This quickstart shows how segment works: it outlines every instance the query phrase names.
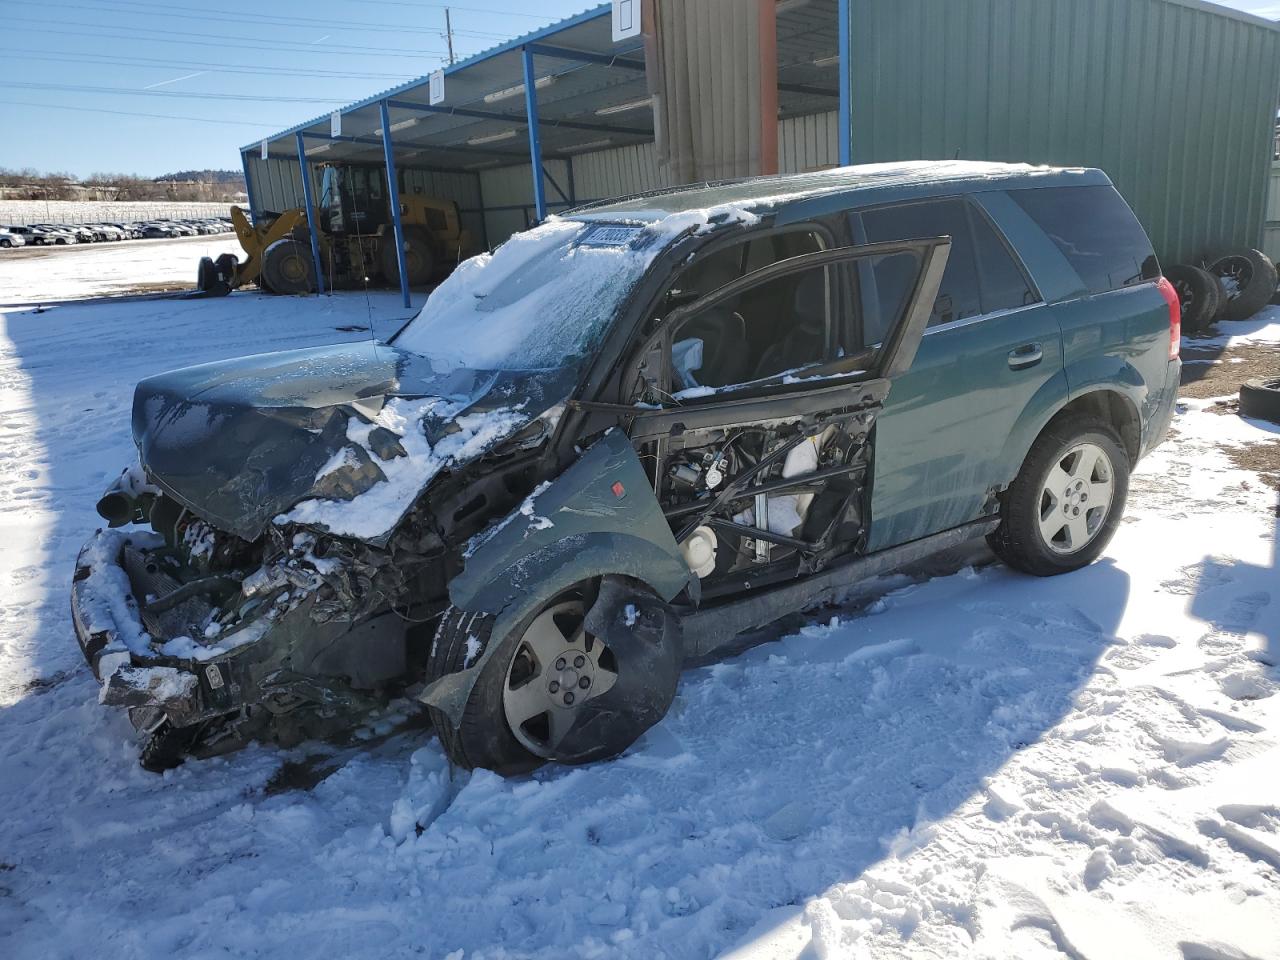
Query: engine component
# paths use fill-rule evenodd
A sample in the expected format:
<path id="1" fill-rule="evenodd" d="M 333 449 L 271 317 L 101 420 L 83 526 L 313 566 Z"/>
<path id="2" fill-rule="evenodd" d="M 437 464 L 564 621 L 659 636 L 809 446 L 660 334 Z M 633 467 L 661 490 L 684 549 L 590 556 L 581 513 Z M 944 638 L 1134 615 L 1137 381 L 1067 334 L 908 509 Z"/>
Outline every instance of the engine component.
<path id="1" fill-rule="evenodd" d="M 702 579 L 708 576 L 715 570 L 716 564 L 718 540 L 714 530 L 704 525 L 696 528 L 680 546 L 681 552 L 690 570 Z"/>

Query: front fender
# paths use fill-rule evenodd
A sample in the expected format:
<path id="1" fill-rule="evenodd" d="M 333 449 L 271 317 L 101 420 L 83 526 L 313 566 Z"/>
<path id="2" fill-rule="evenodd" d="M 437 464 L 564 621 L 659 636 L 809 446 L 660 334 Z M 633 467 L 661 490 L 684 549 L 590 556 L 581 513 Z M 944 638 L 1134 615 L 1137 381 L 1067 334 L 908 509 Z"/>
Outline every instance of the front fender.
<path id="1" fill-rule="evenodd" d="M 669 601 L 688 586 L 697 595 L 698 581 L 683 559 L 630 442 L 619 430 L 610 431 L 557 479 L 534 493 L 518 508 L 476 540 L 468 554 L 464 569 L 449 585 L 451 605 L 467 613 L 494 617 L 492 628 L 475 639 L 480 645 L 463 670 L 432 680 L 418 699 L 443 711 L 456 726 L 477 680 L 504 637 L 556 596 L 580 582 L 602 576 L 630 577 L 647 585 L 664 601 Z"/>
<path id="2" fill-rule="evenodd" d="M 612 429 L 555 480 L 536 491 L 521 506 L 472 542 L 462 571 L 448 585 L 452 605 L 467 612 L 497 614 L 518 599 L 541 591 L 541 584 L 552 580 L 560 582 L 565 574 L 581 573 L 578 579 L 605 574 L 627 575 L 642 580 L 667 602 L 696 580 L 684 561 L 639 460 L 626 435 Z"/>

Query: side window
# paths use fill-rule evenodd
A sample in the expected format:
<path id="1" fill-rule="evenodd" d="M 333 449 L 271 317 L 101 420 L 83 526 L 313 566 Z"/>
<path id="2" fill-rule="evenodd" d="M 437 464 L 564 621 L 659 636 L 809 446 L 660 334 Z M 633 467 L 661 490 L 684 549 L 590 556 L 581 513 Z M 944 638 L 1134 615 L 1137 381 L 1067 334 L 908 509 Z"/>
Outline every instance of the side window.
<path id="1" fill-rule="evenodd" d="M 686 318 L 674 332 L 671 351 L 672 393 L 677 400 L 703 396 L 721 388 L 772 378 L 837 359 L 832 353 L 830 332 L 837 327 L 875 326 L 887 330 L 902 317 L 919 273 L 919 255 L 903 252 L 868 259 L 869 268 L 879 275 L 898 277 L 897 293 L 882 289 L 874 318 L 864 317 L 867 307 L 858 307 L 852 298 L 838 296 L 837 284 L 845 265 L 812 266 L 763 281 Z M 877 350 L 870 348 L 847 356 L 841 374 L 873 369 L 877 361 Z M 837 316 L 843 309 L 855 316 Z"/>
<path id="2" fill-rule="evenodd" d="M 971 208 L 970 212 L 974 241 L 974 249 L 979 269 L 983 313 L 1015 309 L 1035 303 L 1040 299 L 1003 240 L 982 212 Z"/>
<path id="3" fill-rule="evenodd" d="M 1009 195 L 1046 233 L 1074 268 L 1090 293 L 1097 294 L 1158 278 L 1160 270 L 1150 242 L 1134 214 L 1113 187 L 1106 186 L 1040 188 L 1010 191 Z"/>
<path id="4" fill-rule="evenodd" d="M 671 355 L 674 393 L 689 396 L 704 393 L 711 389 L 768 378 L 785 372 L 825 361 L 828 357 L 833 267 L 817 267 L 775 278 L 710 307 L 687 319 L 674 334 Z"/>
<path id="5" fill-rule="evenodd" d="M 910 203 L 863 211 L 860 215 L 867 242 L 893 241 L 948 236 L 952 238 L 951 252 L 929 324 L 933 326 L 979 315 L 984 312 L 968 212 L 963 201 L 956 199 L 944 199 Z M 879 295 L 883 283 L 887 288 L 891 299 L 898 294 L 899 277 L 882 275 L 882 269 L 892 268 L 892 263 L 875 269 L 876 288 Z M 876 334 L 868 325 L 866 336 L 870 338 Z"/>

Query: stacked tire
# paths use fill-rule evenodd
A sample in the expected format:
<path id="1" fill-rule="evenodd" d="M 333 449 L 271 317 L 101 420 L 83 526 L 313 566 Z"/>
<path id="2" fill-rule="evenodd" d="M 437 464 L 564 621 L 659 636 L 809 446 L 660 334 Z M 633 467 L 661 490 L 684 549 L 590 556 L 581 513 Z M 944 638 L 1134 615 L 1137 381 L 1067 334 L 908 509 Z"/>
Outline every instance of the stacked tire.
<path id="1" fill-rule="evenodd" d="M 1184 334 L 1191 335 L 1205 332 L 1212 322 L 1246 320 L 1267 306 L 1277 294 L 1278 279 L 1276 265 L 1261 251 L 1249 249 L 1218 256 L 1203 267 L 1187 264 L 1175 266 L 1166 271 L 1166 276 L 1178 294 L 1182 309 L 1182 329 Z"/>

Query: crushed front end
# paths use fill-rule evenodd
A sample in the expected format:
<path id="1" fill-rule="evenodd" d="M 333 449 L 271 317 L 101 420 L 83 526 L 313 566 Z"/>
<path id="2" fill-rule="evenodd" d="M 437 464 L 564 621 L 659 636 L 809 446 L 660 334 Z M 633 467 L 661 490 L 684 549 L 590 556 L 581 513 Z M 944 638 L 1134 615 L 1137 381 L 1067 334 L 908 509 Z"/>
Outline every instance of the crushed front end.
<path id="1" fill-rule="evenodd" d="M 253 543 L 217 529 L 160 493 L 147 490 L 135 497 L 136 520 L 150 522 L 151 531 L 100 529 L 79 552 L 72 588 L 73 621 L 81 649 L 101 684 L 100 703 L 128 708 L 134 727 L 148 735 L 143 764 L 158 769 L 176 764 L 184 753 L 220 752 L 259 737 L 290 743 L 350 728 L 352 718 L 380 708 L 408 669 L 407 620 L 389 608 L 390 595 L 401 593 L 404 585 L 389 550 L 275 527 Z"/>

